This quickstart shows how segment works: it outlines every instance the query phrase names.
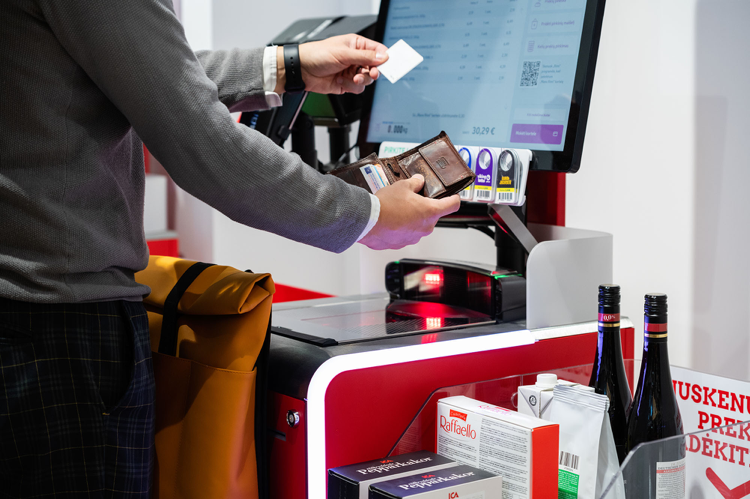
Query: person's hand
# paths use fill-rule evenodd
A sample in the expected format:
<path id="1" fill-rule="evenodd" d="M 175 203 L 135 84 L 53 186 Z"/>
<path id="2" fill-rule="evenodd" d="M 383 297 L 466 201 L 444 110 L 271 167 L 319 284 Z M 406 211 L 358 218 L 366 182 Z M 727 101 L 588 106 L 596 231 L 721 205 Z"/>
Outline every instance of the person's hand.
<path id="1" fill-rule="evenodd" d="M 303 80 L 307 91 L 323 94 L 361 93 L 365 87 L 378 78 L 379 72 L 376 67 L 387 60 L 386 46 L 358 35 L 351 34 L 332 37 L 321 41 L 304 43 L 299 46 L 300 61 Z M 283 47 L 278 47 L 277 52 L 277 93 L 282 93 L 286 81 L 283 58 Z"/>
<path id="2" fill-rule="evenodd" d="M 410 179 L 397 182 L 381 189 L 376 193 L 381 205 L 379 218 L 376 224 L 360 242 L 372 249 L 399 249 L 415 243 L 432 232 L 439 218 L 457 211 L 460 205 L 460 197 L 456 195 L 437 200 L 424 197 L 417 193 L 423 188 L 424 180 L 423 175 L 416 175 Z"/>

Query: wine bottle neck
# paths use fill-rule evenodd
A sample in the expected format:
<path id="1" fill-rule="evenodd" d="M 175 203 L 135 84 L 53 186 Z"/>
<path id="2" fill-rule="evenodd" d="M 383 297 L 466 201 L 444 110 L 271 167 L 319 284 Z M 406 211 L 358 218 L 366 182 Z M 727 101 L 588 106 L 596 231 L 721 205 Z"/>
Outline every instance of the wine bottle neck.
<path id="1" fill-rule="evenodd" d="M 606 307 L 610 309 L 608 310 L 600 306 L 599 314 L 598 329 L 597 354 L 597 363 L 602 363 L 604 359 L 614 357 L 614 358 L 621 357 L 620 319 L 619 306 L 616 312 L 612 310 L 615 307 Z"/>
<path id="2" fill-rule="evenodd" d="M 607 307 L 599 306 L 598 323 L 598 330 L 603 333 L 610 331 L 619 332 L 620 324 L 620 316 L 619 307 Z"/>
<path id="3" fill-rule="evenodd" d="M 651 324 L 645 323 L 644 328 L 643 359 L 651 358 L 653 359 L 658 358 L 664 365 L 669 365 L 668 356 L 668 336 L 666 324 Z"/>
<path id="4" fill-rule="evenodd" d="M 644 325 L 644 338 L 651 340 L 657 340 L 662 339 L 666 342 L 668 335 L 668 330 L 667 323 L 662 321 L 656 322 L 650 322 L 649 323 L 647 319 Z"/>
<path id="5" fill-rule="evenodd" d="M 671 368 L 669 359 L 668 346 L 666 338 L 652 338 L 644 337 L 643 351 L 641 372 L 638 383 L 638 393 L 648 386 L 653 387 L 659 387 L 663 397 L 667 397 L 672 388 Z"/>

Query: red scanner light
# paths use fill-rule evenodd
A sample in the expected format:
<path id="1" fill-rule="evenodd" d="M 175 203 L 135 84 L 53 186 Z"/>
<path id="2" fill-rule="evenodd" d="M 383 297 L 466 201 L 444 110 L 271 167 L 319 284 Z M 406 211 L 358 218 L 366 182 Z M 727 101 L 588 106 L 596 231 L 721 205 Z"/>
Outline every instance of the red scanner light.
<path id="1" fill-rule="evenodd" d="M 443 277 L 442 273 L 438 272 L 431 272 L 425 274 L 423 279 L 426 284 L 437 285 L 442 284 Z"/>
<path id="2" fill-rule="evenodd" d="M 429 317 L 431 318 L 426 318 L 426 328 L 429 329 L 438 329 L 442 327 L 443 327 L 443 318 L 441 317 Z"/>
<path id="3" fill-rule="evenodd" d="M 437 341 L 438 335 L 437 333 L 432 333 L 430 334 L 426 334 L 422 336 L 421 342 L 422 344 L 433 343 Z"/>

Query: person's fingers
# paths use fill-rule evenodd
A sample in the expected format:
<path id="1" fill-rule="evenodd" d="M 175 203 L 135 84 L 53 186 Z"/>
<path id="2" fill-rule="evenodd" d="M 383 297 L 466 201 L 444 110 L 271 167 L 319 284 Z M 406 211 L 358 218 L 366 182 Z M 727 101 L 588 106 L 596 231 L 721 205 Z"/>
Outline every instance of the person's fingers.
<path id="1" fill-rule="evenodd" d="M 344 43 L 345 47 L 338 55 L 339 61 L 344 64 L 358 66 L 376 66 L 388 61 L 387 47 L 382 44 L 358 35 L 346 35 L 340 40 Z"/>
<path id="2" fill-rule="evenodd" d="M 338 62 L 347 66 L 376 66 L 385 62 L 386 54 L 377 52 L 373 50 L 359 50 L 346 47 L 338 54 Z"/>
<path id="3" fill-rule="evenodd" d="M 354 48 L 362 50 L 371 50 L 383 55 L 385 57 L 379 62 L 381 63 L 386 61 L 388 57 L 387 52 L 387 47 L 381 43 L 375 41 L 364 37 L 355 35 L 355 39 Z"/>
<path id="4" fill-rule="evenodd" d="M 460 207 L 460 198 L 458 194 L 456 194 L 451 196 L 437 200 L 436 199 L 437 205 L 438 216 L 440 217 L 456 212 Z"/>
<path id="5" fill-rule="evenodd" d="M 373 79 L 369 76 L 369 73 L 365 73 L 363 74 L 358 74 L 354 76 L 353 81 L 356 85 L 359 85 L 366 86 L 372 83 Z"/>
<path id="6" fill-rule="evenodd" d="M 374 68 L 370 68 L 369 73 L 370 77 L 374 80 L 377 80 L 380 74 L 380 71 L 376 68 L 372 67 Z"/>
<path id="7" fill-rule="evenodd" d="M 407 185 L 412 191 L 416 193 L 422 190 L 424 183 L 424 177 L 420 174 L 416 174 L 406 181 Z M 397 181 L 396 185 L 399 183 Z"/>
<path id="8" fill-rule="evenodd" d="M 358 80 L 354 77 L 348 76 L 349 77 L 340 76 L 336 78 L 336 82 L 342 92 L 358 94 L 363 92 L 365 87 L 364 83 L 357 83 Z"/>

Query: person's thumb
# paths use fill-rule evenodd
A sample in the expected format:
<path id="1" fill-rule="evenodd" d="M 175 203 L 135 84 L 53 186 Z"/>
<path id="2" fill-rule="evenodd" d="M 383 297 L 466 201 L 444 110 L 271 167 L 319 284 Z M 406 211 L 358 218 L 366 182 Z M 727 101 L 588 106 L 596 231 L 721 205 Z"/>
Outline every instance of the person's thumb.
<path id="1" fill-rule="evenodd" d="M 385 62 L 389 58 L 386 52 L 378 52 L 375 50 L 370 50 L 347 48 L 343 55 L 342 62 L 351 66 L 365 66 L 372 67 L 377 66 Z"/>
<path id="2" fill-rule="evenodd" d="M 455 194 L 455 195 L 450 196 L 437 200 L 439 216 L 441 217 L 455 212 L 460 208 L 460 199 L 459 195 Z"/>
<path id="3" fill-rule="evenodd" d="M 423 189 L 424 185 L 424 176 L 420 174 L 416 174 L 407 180 L 408 186 L 413 192 L 418 193 Z"/>

